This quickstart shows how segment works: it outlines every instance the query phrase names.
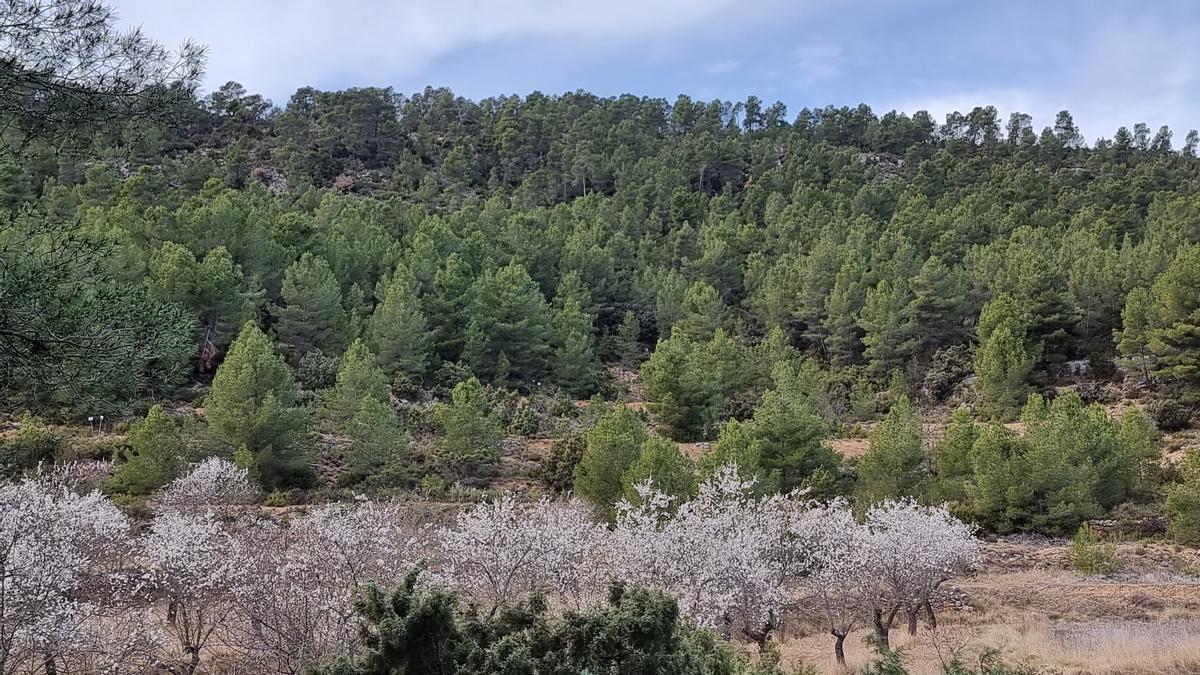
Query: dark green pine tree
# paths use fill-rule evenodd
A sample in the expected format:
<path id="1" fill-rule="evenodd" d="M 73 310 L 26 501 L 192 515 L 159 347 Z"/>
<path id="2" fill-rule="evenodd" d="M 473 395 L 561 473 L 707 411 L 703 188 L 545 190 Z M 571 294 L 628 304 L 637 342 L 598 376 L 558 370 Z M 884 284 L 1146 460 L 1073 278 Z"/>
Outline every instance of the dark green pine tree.
<path id="1" fill-rule="evenodd" d="M 486 340 L 483 368 L 489 374 L 495 374 L 498 358 L 503 353 L 509 362 L 509 378 L 529 385 L 545 376 L 549 350 L 549 315 L 547 303 L 539 288 L 522 265 L 516 263 L 484 273 L 475 283 L 472 316 Z"/>
<path id="2" fill-rule="evenodd" d="M 907 281 L 902 279 L 892 282 L 885 279 L 868 292 L 859 322 L 864 331 L 863 342 L 865 346 L 864 353 L 871 374 L 880 379 L 886 374 L 904 366 L 912 357 L 915 345 L 914 326 L 908 319 L 905 311 L 911 297 Z"/>
<path id="3" fill-rule="evenodd" d="M 710 285 L 699 281 L 692 284 L 684 295 L 682 305 L 682 317 L 673 327 L 673 331 L 678 332 L 695 341 L 708 341 L 721 326 L 724 308 L 719 293 Z"/>
<path id="4" fill-rule="evenodd" d="M 982 408 L 987 414 L 1000 419 L 1011 419 L 1020 409 L 1029 391 L 1028 378 L 1035 362 L 1027 347 L 1027 322 L 1016 301 L 1009 295 L 1000 295 L 988 302 L 982 310 L 978 324 L 979 342 L 974 355 L 974 366 L 978 389 L 983 397 Z"/>
<path id="5" fill-rule="evenodd" d="M 968 338 L 967 322 L 969 310 L 967 279 L 963 268 L 946 266 L 939 257 L 934 256 L 926 260 L 911 284 L 912 298 L 904 312 L 904 318 L 911 330 L 914 352 L 921 354 L 931 354 L 943 346 L 963 342 Z"/>
<path id="6" fill-rule="evenodd" d="M 859 466 L 859 478 L 856 490 L 859 503 L 865 506 L 881 500 L 905 497 L 925 498 L 927 489 L 928 461 L 923 447 L 921 421 L 907 398 L 902 395 L 893 404 L 884 420 L 872 430 L 869 439 L 869 448 Z"/>
<path id="7" fill-rule="evenodd" d="M 462 357 L 471 307 L 471 296 L 474 279 L 471 267 L 458 253 L 450 255 L 434 275 L 432 292 L 423 298 L 431 332 L 434 352 L 442 361 L 455 362 Z"/>
<path id="8" fill-rule="evenodd" d="M 186 451 L 186 446 L 178 427 L 159 405 L 154 405 L 143 420 L 134 425 L 129 434 L 129 446 L 124 456 L 124 461 L 120 463 L 106 485 L 106 491 L 134 495 L 148 495 L 176 478 L 182 468 Z"/>
<path id="9" fill-rule="evenodd" d="M 843 365 L 855 362 L 861 352 L 861 343 L 862 331 L 857 320 L 866 300 L 866 290 L 863 284 L 863 272 L 862 265 L 856 258 L 852 258 L 845 263 L 837 274 L 834 284 L 826 303 L 826 317 L 823 324 L 826 335 L 825 344 L 830 360 Z"/>
<path id="10" fill-rule="evenodd" d="M 553 382 L 576 398 L 584 398 L 596 392 L 600 383 L 602 368 L 596 354 L 592 320 L 582 309 L 577 298 L 567 298 L 561 306 L 555 309 L 552 324 L 553 348 L 551 366 Z"/>
<path id="11" fill-rule="evenodd" d="M 1195 245 L 1179 254 L 1164 273 L 1155 281 L 1152 291 L 1154 301 L 1149 346 L 1157 360 L 1155 376 L 1174 383 L 1182 387 L 1185 400 L 1193 401 L 1200 399 L 1200 245 Z"/>
<path id="12" fill-rule="evenodd" d="M 574 491 L 582 498 L 593 504 L 610 520 L 615 514 L 614 506 L 623 493 L 624 487 L 622 480 L 626 472 L 637 459 L 647 438 L 644 426 L 634 411 L 626 406 L 618 406 L 604 415 L 587 434 L 586 448 L 574 471 Z"/>
<path id="13" fill-rule="evenodd" d="M 297 361 L 303 354 L 318 348 L 326 353 L 339 353 L 345 348 L 349 329 L 349 321 L 343 306 L 340 288 L 334 273 L 323 259 L 307 252 L 285 270 L 282 290 L 283 306 L 271 308 L 275 318 L 274 333 L 290 357 Z"/>
<path id="14" fill-rule="evenodd" d="M 252 323 L 247 323 L 233 343 L 224 361 L 218 369 L 209 394 L 205 400 L 205 416 L 210 432 L 231 449 L 246 447 L 253 455 L 258 475 L 267 488 L 299 484 L 307 480 L 309 472 L 300 453 L 300 441 L 307 435 L 308 419 L 298 404 L 299 388 L 285 360 L 275 349 L 268 337 Z"/>
<path id="15" fill-rule="evenodd" d="M 416 283 L 404 267 L 399 267 L 395 272 L 389 282 L 376 291 L 380 300 L 366 325 L 366 344 L 375 354 L 381 367 L 392 377 L 402 374 L 417 378 L 425 373 L 430 361 L 431 340 L 427 323 L 416 294 Z"/>
<path id="16" fill-rule="evenodd" d="M 370 351 L 362 340 L 358 339 L 353 342 L 342 357 L 334 386 L 327 392 L 325 402 L 326 412 L 334 421 L 343 422 L 353 416 L 364 398 L 368 398 L 381 403 L 387 403 L 389 399 L 389 381 L 387 375 L 378 364 L 376 358 Z"/>

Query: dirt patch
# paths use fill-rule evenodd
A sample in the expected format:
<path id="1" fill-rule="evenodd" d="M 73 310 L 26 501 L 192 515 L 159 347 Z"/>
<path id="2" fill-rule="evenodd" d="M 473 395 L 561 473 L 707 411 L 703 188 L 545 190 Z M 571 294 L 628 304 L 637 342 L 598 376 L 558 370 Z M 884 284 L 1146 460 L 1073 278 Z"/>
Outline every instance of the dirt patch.
<path id="1" fill-rule="evenodd" d="M 865 438 L 835 438 L 827 441 L 831 448 L 840 455 L 845 458 L 859 458 L 866 454 L 869 448 L 869 441 Z"/>

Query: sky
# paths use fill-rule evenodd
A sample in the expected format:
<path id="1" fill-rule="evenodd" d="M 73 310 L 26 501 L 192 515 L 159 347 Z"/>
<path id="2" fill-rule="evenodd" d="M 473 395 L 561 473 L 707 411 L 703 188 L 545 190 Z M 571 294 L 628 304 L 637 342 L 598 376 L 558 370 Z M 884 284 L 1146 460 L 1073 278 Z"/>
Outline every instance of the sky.
<path id="1" fill-rule="evenodd" d="M 1177 146 L 1188 129 L 1200 127 L 1200 2 L 1189 0 L 1007 0 L 1003 2 L 966 0 L 592 0 L 405 0 L 113 0 L 121 21 L 172 47 L 190 38 L 209 47 L 205 91 L 232 80 L 282 106 L 298 87 L 390 86 L 402 94 L 441 85 L 474 99 L 497 95 L 586 90 L 606 97 L 626 93 L 673 99 L 681 92 L 700 99 L 744 100 L 748 95 L 786 103 L 791 117 L 804 107 L 868 104 L 877 112 L 929 110 L 940 121 L 947 112 L 994 104 L 1004 116 L 1015 110 L 1032 114 L 1036 128 L 1052 124 L 1056 111 L 1068 108 L 1089 141 L 1140 121 L 1173 128 Z"/>

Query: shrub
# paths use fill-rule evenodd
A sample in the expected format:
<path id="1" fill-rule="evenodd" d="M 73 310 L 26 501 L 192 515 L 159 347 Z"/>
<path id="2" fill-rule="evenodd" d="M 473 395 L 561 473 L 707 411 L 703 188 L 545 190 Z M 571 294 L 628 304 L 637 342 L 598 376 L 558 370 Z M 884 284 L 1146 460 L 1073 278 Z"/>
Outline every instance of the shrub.
<path id="1" fill-rule="evenodd" d="M 540 471 L 540 478 L 545 485 L 552 490 L 560 493 L 569 491 L 572 487 L 574 471 L 582 457 L 587 445 L 586 434 L 568 431 L 555 440 L 549 451 L 543 459 Z"/>
<path id="2" fill-rule="evenodd" d="M 1116 571 L 1118 567 L 1118 562 L 1116 554 L 1116 543 L 1114 539 L 1103 537 L 1088 523 L 1084 523 L 1078 530 L 1072 541 L 1069 551 L 1069 557 L 1073 565 L 1077 570 L 1086 574 L 1107 574 Z"/>
<path id="3" fill-rule="evenodd" d="M 300 359 L 297 370 L 297 378 L 306 389 L 317 390 L 328 388 L 334 384 L 339 367 L 339 359 L 334 357 L 325 355 L 320 349 L 314 349 L 305 353 Z"/>
<path id="4" fill-rule="evenodd" d="M 38 418 L 27 413 L 21 417 L 20 429 L 6 442 L 0 448 L 0 472 L 15 474 L 25 469 L 35 469 L 39 464 L 53 462 L 57 455 L 65 446 L 65 438 L 51 430 Z"/>
<path id="5" fill-rule="evenodd" d="M 437 474 L 428 474 L 420 479 L 417 490 L 423 495 L 429 497 L 437 497 L 445 495 L 449 489 L 449 485 L 446 480 Z"/>
<path id="6" fill-rule="evenodd" d="M 1176 431 L 1189 427 L 1192 415 L 1192 410 L 1175 400 L 1166 399 L 1152 402 L 1147 407 L 1147 412 L 1153 420 L 1157 428 L 1162 432 Z"/>
<path id="7" fill-rule="evenodd" d="M 477 675 L 506 672 L 606 673 L 688 673 L 692 675 L 783 675 L 777 661 L 767 659 L 753 665 L 709 631 L 700 629 L 681 618 L 677 601 L 658 591 L 613 585 L 607 605 L 551 617 L 544 600 L 538 597 L 486 614 L 462 606 L 457 596 L 442 588 L 418 586 L 415 572 L 390 594 L 369 586 L 357 604 L 367 638 L 362 654 L 353 661 L 344 659 L 313 671 L 317 675 L 373 675 L 377 673 L 453 673 Z M 553 664 L 545 672 L 533 664 Z"/>
<path id="8" fill-rule="evenodd" d="M 1168 488 L 1165 508 L 1169 520 L 1168 534 L 1177 543 L 1188 545 L 1200 544 L 1200 450 L 1192 449 L 1187 454 L 1180 467 L 1182 481 Z"/>
<path id="9" fill-rule="evenodd" d="M 523 399 L 516 406 L 507 425 L 509 433 L 516 436 L 532 436 L 538 432 L 540 425 L 539 417 L 534 407 L 527 399 Z"/>

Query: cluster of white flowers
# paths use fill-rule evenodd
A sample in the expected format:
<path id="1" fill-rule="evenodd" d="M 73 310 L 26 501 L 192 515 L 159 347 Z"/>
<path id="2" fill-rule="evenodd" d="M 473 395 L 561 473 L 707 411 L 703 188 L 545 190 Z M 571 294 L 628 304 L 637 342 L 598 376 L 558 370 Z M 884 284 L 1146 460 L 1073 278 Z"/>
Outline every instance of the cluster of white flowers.
<path id="1" fill-rule="evenodd" d="M 678 599 L 681 609 L 702 624 L 728 632 L 735 620 L 754 622 L 765 621 L 773 610 L 787 602 L 787 580 L 780 576 L 781 567 L 769 560 L 767 555 L 782 553 L 771 549 L 782 542 L 772 537 L 773 514 L 767 508 L 789 505 L 789 501 L 758 501 L 751 496 L 753 482 L 742 480 L 734 467 L 726 467 L 702 485 L 697 497 L 675 508 L 668 497 L 654 489 L 650 480 L 637 487 L 641 504 L 619 503 L 617 523 L 607 545 L 612 575 L 637 584 L 662 589 Z"/>
<path id="2" fill-rule="evenodd" d="M 621 502 L 613 529 L 599 527 L 578 502 L 521 503 L 508 496 L 461 514 L 454 526 L 439 531 L 437 539 L 443 565 L 440 577 L 485 605 L 494 606 L 536 591 L 554 594 L 569 604 L 598 598 L 605 582 L 617 579 L 662 590 L 676 598 L 683 612 L 728 636 L 736 630 L 762 642 L 790 616 L 818 617 L 838 639 L 839 656 L 842 639 L 859 623 L 873 618 L 883 640 L 897 612 L 906 611 L 912 630 L 922 608 L 933 621 L 932 601 L 937 588 L 954 574 L 969 570 L 979 562 L 979 548 L 971 527 L 952 517 L 944 507 L 926 507 L 909 500 L 883 502 L 870 508 L 860 523 L 844 500 L 819 505 L 798 494 L 756 498 L 753 481 L 741 478 L 735 466 L 718 469 L 692 500 L 677 505 L 649 481 L 637 486 L 638 503 Z"/>
<path id="3" fill-rule="evenodd" d="M 202 511 L 216 506 L 251 503 L 257 495 L 257 490 L 248 476 L 248 471 L 224 459 L 210 456 L 198 464 L 191 471 L 175 480 L 164 488 L 157 497 L 157 505 L 164 510 L 185 511 Z"/>

